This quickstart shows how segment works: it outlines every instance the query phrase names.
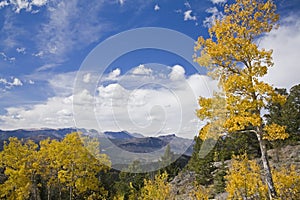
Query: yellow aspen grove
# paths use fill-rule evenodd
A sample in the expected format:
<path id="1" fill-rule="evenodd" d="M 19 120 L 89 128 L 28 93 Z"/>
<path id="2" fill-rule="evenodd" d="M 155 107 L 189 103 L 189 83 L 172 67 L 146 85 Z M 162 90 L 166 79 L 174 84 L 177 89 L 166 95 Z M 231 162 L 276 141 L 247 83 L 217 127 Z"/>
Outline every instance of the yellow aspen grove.
<path id="1" fill-rule="evenodd" d="M 262 110 L 267 110 L 267 106 L 270 102 L 283 104 L 286 98 L 275 92 L 273 86 L 261 81 L 261 77 L 265 76 L 268 72 L 268 68 L 273 66 L 272 55 L 272 50 L 261 49 L 258 45 L 258 40 L 273 29 L 278 27 L 277 23 L 279 16 L 275 13 L 276 7 L 272 0 L 236 0 L 233 4 L 224 6 L 224 18 L 215 21 L 209 29 L 209 38 L 199 37 L 195 47 L 195 53 L 194 57 L 195 61 L 208 69 L 208 74 L 219 81 L 219 86 L 225 100 L 224 106 L 225 110 L 225 120 L 222 116 L 222 123 L 218 122 L 219 129 L 224 128 L 223 133 L 244 132 L 251 132 L 256 134 L 260 147 L 263 166 L 269 193 L 270 198 L 276 197 L 276 193 L 270 168 L 267 157 L 267 153 L 265 145 L 266 140 L 286 139 L 288 135 L 285 131 L 285 127 L 277 124 L 266 125 L 265 121 L 262 117 Z M 206 120 L 210 123 L 214 122 L 216 118 L 221 118 L 212 111 L 214 107 L 212 102 L 217 101 L 212 98 L 203 98 L 201 97 L 199 101 L 200 108 L 197 112 L 197 116 L 201 119 Z"/>
<path id="2" fill-rule="evenodd" d="M 24 143 L 16 138 L 9 138 L 9 144 L 4 143 L 4 150 L 0 154 L 0 167 L 5 168 L 4 172 L 7 177 L 7 179 L 4 183 L 0 185 L 0 199 L 22 200 L 30 198 L 36 200 L 41 200 L 40 196 L 37 182 L 38 170 L 39 167 L 38 162 L 38 158 L 37 145 L 32 141 L 28 141 Z"/>
<path id="3" fill-rule="evenodd" d="M 261 200 L 268 199 L 266 193 L 267 195 L 267 186 L 262 182 L 260 174 L 260 168 L 258 164 L 254 161 L 248 160 L 247 155 L 245 154 L 240 156 L 233 156 L 232 166 L 229 170 L 228 174 L 225 178 L 227 179 L 226 191 L 228 192 L 228 199 L 257 199 Z"/>

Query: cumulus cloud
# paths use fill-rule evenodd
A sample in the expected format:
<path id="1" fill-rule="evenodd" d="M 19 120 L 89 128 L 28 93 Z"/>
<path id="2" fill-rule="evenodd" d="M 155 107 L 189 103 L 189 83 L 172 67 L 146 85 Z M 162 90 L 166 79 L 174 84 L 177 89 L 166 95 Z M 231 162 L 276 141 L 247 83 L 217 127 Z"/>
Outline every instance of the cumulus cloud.
<path id="1" fill-rule="evenodd" d="M 154 7 L 155 12 L 156 11 L 160 10 L 160 7 L 157 3 Z"/>
<path id="2" fill-rule="evenodd" d="M 14 86 L 22 86 L 23 84 L 20 79 L 16 78 L 14 78 L 12 84 Z"/>
<path id="3" fill-rule="evenodd" d="M 300 41 L 300 16 L 289 16 L 289 17 L 282 19 L 280 29 L 274 30 L 263 38 L 260 42 L 260 46 L 269 49 L 273 49 L 273 53 L 274 67 L 270 68 L 268 74 L 262 79 L 277 87 L 290 88 L 294 85 L 299 83 L 299 76 L 300 72 L 299 63 Z"/>
<path id="4" fill-rule="evenodd" d="M 66 98 L 58 97 L 48 98 L 48 101 L 42 104 L 37 104 L 29 108 L 21 107 L 14 107 L 6 108 L 7 113 L 0 116 L 0 122 L 2 120 L 1 127 L 7 129 L 16 129 L 21 127 L 24 128 L 37 128 L 48 127 L 52 128 L 67 127 L 73 127 L 74 125 L 73 118 L 71 114 L 72 112 L 72 102 L 70 97 L 64 97 Z"/>
<path id="5" fill-rule="evenodd" d="M 145 67 L 145 65 L 139 65 L 139 66 L 133 69 L 132 74 L 137 75 L 150 75 L 152 72 L 153 71 L 149 68 Z"/>
<path id="6" fill-rule="evenodd" d="M 185 77 L 185 70 L 182 66 L 178 65 L 176 65 L 172 67 L 172 70 L 168 76 L 169 76 L 169 77 L 172 81 L 183 80 Z"/>
<path id="7" fill-rule="evenodd" d="M 121 71 L 118 67 L 117 69 L 116 69 L 109 73 L 108 77 L 106 78 L 110 80 L 115 80 L 119 75 L 120 77 Z"/>
<path id="8" fill-rule="evenodd" d="M 56 96 L 49 98 L 43 103 L 39 103 L 30 107 L 12 107 L 6 108 L 6 114 L 0 116 L 0 124 L 2 128 L 29 128 L 48 127 L 52 128 L 76 126 L 80 127 L 97 129 L 101 131 L 112 130 L 114 131 L 125 130 L 144 134 L 149 136 L 159 134 L 166 134 L 175 133 L 179 136 L 193 138 L 198 131 L 199 126 L 199 122 L 195 114 L 195 110 L 198 106 L 197 101 L 199 95 L 208 97 L 212 93 L 211 90 L 215 87 L 216 83 L 206 76 L 196 74 L 189 76 L 185 76 L 185 71 L 183 67 L 178 65 L 168 68 L 162 72 L 161 69 L 150 68 L 143 65 L 134 68 L 128 73 L 122 75 L 117 71 L 113 72 L 119 76 L 118 82 L 99 82 L 96 91 L 92 90 L 84 89 L 78 91 L 74 94 L 72 86 L 76 72 L 57 75 L 53 76 L 49 81 L 49 83 Z M 137 74 L 146 74 L 146 76 L 135 75 L 131 73 L 138 69 Z M 91 73 L 89 81 L 96 81 L 92 75 Z M 163 77 L 160 73 L 164 73 Z M 75 108 L 76 112 L 72 109 Z"/>
<path id="9" fill-rule="evenodd" d="M 184 21 L 193 20 L 193 21 L 197 20 L 196 16 L 192 16 L 192 10 L 188 10 L 184 12 Z"/>

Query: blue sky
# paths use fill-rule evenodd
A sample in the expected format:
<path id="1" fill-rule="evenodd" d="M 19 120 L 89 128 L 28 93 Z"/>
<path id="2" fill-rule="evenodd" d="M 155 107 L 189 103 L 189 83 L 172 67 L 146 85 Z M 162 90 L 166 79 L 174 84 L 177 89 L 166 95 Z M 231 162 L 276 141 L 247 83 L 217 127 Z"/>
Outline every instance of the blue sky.
<path id="1" fill-rule="evenodd" d="M 110 37 L 127 30 L 145 27 L 158 27 L 170 29 L 187 35 L 195 41 L 199 35 L 207 36 L 207 30 L 213 19 L 221 16 L 222 8 L 227 0 L 192 0 L 188 1 L 172 0 L 93 0 L 89 1 L 75 0 L 0 0 L 0 129 L 30 128 L 82 126 L 86 128 L 96 128 L 100 130 L 126 130 L 151 135 L 182 131 L 184 137 L 191 137 L 197 132 L 198 126 L 193 112 L 197 107 L 196 102 L 199 95 L 209 96 L 209 92 L 216 84 L 205 76 L 205 70 L 199 66 L 196 70 L 189 62 L 175 54 L 157 49 L 144 49 L 131 52 L 121 56 L 105 68 L 105 72 L 102 77 L 95 77 L 93 73 L 86 72 L 82 73 L 85 83 L 93 83 L 95 91 L 84 90 L 78 95 L 74 93 L 74 81 L 82 64 L 92 50 Z M 297 0 L 277 0 L 279 14 L 281 14 L 281 27 L 260 39 L 261 46 L 274 49 L 274 57 L 275 65 L 265 80 L 277 87 L 284 87 L 288 88 L 299 82 L 298 55 L 300 51 L 300 5 Z M 74 98 L 91 98 L 91 113 L 84 113 L 78 118 L 74 117 Z M 184 95 L 178 87 L 184 82 L 192 93 Z M 115 44 L 112 48 L 118 49 L 131 41 L 125 41 L 119 46 Z M 90 115 L 95 116 L 97 124 L 90 124 Z M 183 96 L 193 95 L 192 101 L 187 101 Z M 117 102 L 120 94 L 124 101 L 124 97 L 126 102 Z M 148 97 L 144 103 L 138 102 L 143 98 Z M 113 101 L 108 108 L 104 106 Z M 126 107 L 126 111 L 117 107 Z M 132 100 L 134 106 L 128 105 Z M 80 99 L 77 105 L 82 105 Z M 191 126 L 196 127 L 188 130 Z"/>

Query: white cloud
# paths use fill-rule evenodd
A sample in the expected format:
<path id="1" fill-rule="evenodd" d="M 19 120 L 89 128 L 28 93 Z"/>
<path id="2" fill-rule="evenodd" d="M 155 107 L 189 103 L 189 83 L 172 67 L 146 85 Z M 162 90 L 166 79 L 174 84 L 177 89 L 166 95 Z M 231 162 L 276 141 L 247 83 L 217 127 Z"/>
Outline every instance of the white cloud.
<path id="1" fill-rule="evenodd" d="M 188 10 L 184 12 L 184 21 L 190 20 L 194 20 L 193 21 L 197 20 L 196 16 L 192 16 L 192 10 Z"/>
<path id="2" fill-rule="evenodd" d="M 37 72 L 45 71 L 51 69 L 52 69 L 58 66 L 58 64 L 52 63 L 48 63 L 50 64 L 46 64 L 41 66 L 36 69 Z"/>
<path id="3" fill-rule="evenodd" d="M 152 73 L 152 69 L 145 67 L 145 65 L 141 65 L 143 64 L 140 65 L 137 67 L 133 69 L 132 74 L 135 75 L 150 75 Z"/>
<path id="4" fill-rule="evenodd" d="M 91 73 L 86 73 L 83 77 L 83 82 L 85 83 L 89 83 L 91 80 Z"/>
<path id="5" fill-rule="evenodd" d="M 273 30 L 270 34 L 266 35 L 260 42 L 260 46 L 269 49 L 273 49 L 273 53 L 274 67 L 270 68 L 268 74 L 262 79 L 277 87 L 291 88 L 294 84 L 299 84 L 299 78 L 300 70 L 299 63 L 300 41 L 300 16 L 291 16 L 281 20 L 281 25 L 278 30 Z"/>
<path id="6" fill-rule="evenodd" d="M 216 84 L 208 77 L 196 74 L 191 76 L 185 77 L 185 71 L 182 66 L 176 65 L 163 71 L 158 68 L 151 68 L 151 74 L 149 71 L 149 67 L 140 65 L 124 75 L 119 74 L 118 83 L 114 83 L 100 82 L 96 93 L 84 89 L 73 95 L 73 83 L 76 72 L 56 75 L 49 79 L 50 89 L 54 91 L 56 96 L 50 98 L 43 103 L 39 103 L 31 107 L 12 107 L 6 108 L 7 113 L 0 116 L 0 126 L 5 129 L 22 128 L 35 128 L 48 127 L 53 128 L 74 126 L 74 118 L 73 113 L 76 114 L 75 122 L 77 127 L 94 128 L 101 131 L 110 130 L 116 131 L 123 130 L 140 133 L 149 136 L 159 134 L 166 134 L 175 133 L 179 136 L 193 138 L 198 131 L 199 126 L 199 122 L 195 114 L 195 110 L 198 106 L 197 101 L 199 95 L 208 97 Z M 143 73 L 146 71 L 147 76 L 136 76 L 131 73 L 134 69 L 138 69 Z M 91 73 L 90 81 L 96 81 Z M 72 106 L 76 108 L 76 112 L 73 112 Z M 97 121 L 91 120 L 96 117 Z M 161 75 L 162 71 L 165 75 Z"/>
<path id="7" fill-rule="evenodd" d="M 40 7 L 46 4 L 48 0 L 32 0 L 32 5 L 34 5 Z"/>
<path id="8" fill-rule="evenodd" d="M 16 13 L 20 13 L 21 10 L 24 10 L 28 12 L 32 12 L 33 10 L 32 11 L 33 6 L 37 7 L 41 7 L 47 4 L 48 0 L 31 0 L 33 1 L 27 0 L 13 0 L 7 1 L 5 0 L 0 2 L 0 8 L 11 5 Z"/>
<path id="9" fill-rule="evenodd" d="M 8 1 L 6 0 L 2 1 L 0 3 L 0 9 L 4 7 L 9 5 Z"/>
<path id="10" fill-rule="evenodd" d="M 9 83 L 8 82 L 5 78 L 0 78 L 0 83 L 5 84 L 5 85 Z"/>
<path id="11" fill-rule="evenodd" d="M 42 51 L 40 51 L 36 53 L 31 54 L 34 56 L 38 57 L 42 57 L 44 54 L 44 52 Z"/>
<path id="12" fill-rule="evenodd" d="M 119 75 L 120 77 L 121 71 L 118 67 L 117 69 L 116 69 L 109 73 L 108 78 L 107 79 L 111 80 L 115 80 Z"/>
<path id="13" fill-rule="evenodd" d="M 223 18 L 224 17 L 223 13 L 219 11 L 216 7 L 210 7 L 212 8 L 208 8 L 206 11 L 206 12 L 211 15 L 210 16 L 205 18 L 203 22 L 203 26 L 208 27 L 208 28 L 212 26 L 214 24 L 215 20 L 219 20 Z"/>
<path id="14" fill-rule="evenodd" d="M 23 84 L 20 79 L 16 78 L 14 78 L 12 84 L 14 86 L 22 86 Z"/>
<path id="15" fill-rule="evenodd" d="M 228 1 L 226 0 L 212 0 L 210 1 L 214 4 L 226 3 Z"/>
<path id="16" fill-rule="evenodd" d="M 14 107 L 6 108 L 7 114 L 0 116 L 0 122 L 2 119 L 3 123 L 1 125 L 2 128 L 9 129 L 16 129 L 21 127 L 24 128 L 37 128 L 48 127 L 52 128 L 69 127 L 74 127 L 73 117 L 69 115 L 72 111 L 72 101 L 69 100 L 70 97 L 64 97 L 66 98 L 58 97 L 48 98 L 48 101 L 42 104 L 37 104 L 30 108 L 22 107 Z"/>
<path id="17" fill-rule="evenodd" d="M 156 11 L 160 10 L 160 7 L 157 3 L 154 7 L 155 12 Z"/>
<path id="18" fill-rule="evenodd" d="M 119 0 L 119 2 L 122 6 L 125 2 L 125 0 Z"/>
<path id="19" fill-rule="evenodd" d="M 172 67 L 172 70 L 169 75 L 168 75 L 171 80 L 174 81 L 183 80 L 185 77 L 185 70 L 182 66 L 178 65 L 176 65 Z"/>
<path id="20" fill-rule="evenodd" d="M 219 12 L 217 8 L 215 7 L 211 7 L 207 9 L 206 8 L 206 12 L 212 14 L 218 13 Z"/>
<path id="21" fill-rule="evenodd" d="M 11 57 L 7 56 L 4 52 L 0 52 L 0 54 L 5 62 L 6 61 L 12 62 L 16 60 L 15 57 Z"/>
<path id="22" fill-rule="evenodd" d="M 15 77 L 11 77 L 10 79 L 12 80 L 8 80 L 4 78 L 0 78 L 0 84 L 3 84 L 6 89 L 10 89 L 16 86 L 22 86 L 23 84 L 23 83 L 20 79 Z"/>
<path id="23" fill-rule="evenodd" d="M 19 47 L 21 48 L 16 48 L 16 50 L 17 52 L 22 54 L 26 54 L 26 48 L 24 47 Z"/>
<path id="24" fill-rule="evenodd" d="M 29 80 L 29 84 L 33 85 L 34 84 L 36 83 L 32 80 Z"/>

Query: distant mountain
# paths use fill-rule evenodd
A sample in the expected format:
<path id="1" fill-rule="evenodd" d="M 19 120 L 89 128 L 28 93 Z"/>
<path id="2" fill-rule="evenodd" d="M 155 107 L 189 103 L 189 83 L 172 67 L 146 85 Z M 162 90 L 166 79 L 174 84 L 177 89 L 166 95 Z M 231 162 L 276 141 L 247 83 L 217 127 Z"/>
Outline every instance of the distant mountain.
<path id="1" fill-rule="evenodd" d="M 104 135 L 110 139 L 130 139 L 134 138 L 134 136 L 126 131 L 117 132 L 113 132 L 107 131 L 108 132 L 104 132 Z"/>
<path id="2" fill-rule="evenodd" d="M 126 131 L 122 131 L 116 132 L 109 131 L 102 133 L 100 133 L 95 130 L 79 129 L 73 128 L 51 129 L 27 129 L 9 130 L 5 131 L 0 129 L 0 150 L 4 149 L 3 148 L 3 142 L 8 140 L 10 136 L 11 137 L 16 137 L 19 139 L 32 140 L 36 142 L 49 138 L 51 139 L 62 140 L 66 134 L 73 132 L 79 131 L 86 135 L 96 136 L 99 137 L 100 142 L 102 151 L 107 153 L 110 152 L 112 143 L 122 149 L 129 152 L 138 153 L 149 153 L 154 152 L 170 144 L 171 150 L 175 153 L 182 153 L 182 148 L 185 148 L 186 146 L 190 146 L 184 154 L 191 155 L 192 151 L 192 140 L 178 137 L 174 134 L 167 135 L 155 137 L 144 137 L 142 134 L 134 133 L 133 134 Z M 108 138 L 104 140 L 103 137 Z"/>

